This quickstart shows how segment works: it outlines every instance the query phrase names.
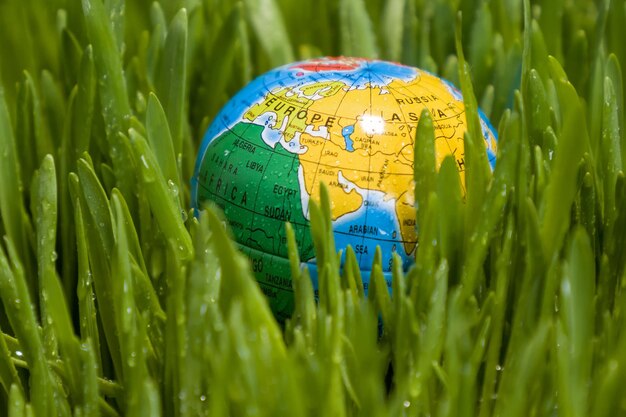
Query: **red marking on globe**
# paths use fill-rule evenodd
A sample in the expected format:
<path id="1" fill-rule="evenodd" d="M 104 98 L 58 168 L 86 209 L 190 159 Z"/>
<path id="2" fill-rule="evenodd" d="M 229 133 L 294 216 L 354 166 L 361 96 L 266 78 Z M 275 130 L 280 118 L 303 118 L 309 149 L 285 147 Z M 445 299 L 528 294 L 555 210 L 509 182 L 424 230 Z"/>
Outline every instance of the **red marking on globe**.
<path id="1" fill-rule="evenodd" d="M 370 61 L 366 59 L 361 59 L 338 57 L 333 57 L 327 58 L 314 59 L 300 63 L 291 67 L 291 69 L 300 69 L 313 72 L 338 71 L 349 71 L 357 69 L 363 61 Z"/>

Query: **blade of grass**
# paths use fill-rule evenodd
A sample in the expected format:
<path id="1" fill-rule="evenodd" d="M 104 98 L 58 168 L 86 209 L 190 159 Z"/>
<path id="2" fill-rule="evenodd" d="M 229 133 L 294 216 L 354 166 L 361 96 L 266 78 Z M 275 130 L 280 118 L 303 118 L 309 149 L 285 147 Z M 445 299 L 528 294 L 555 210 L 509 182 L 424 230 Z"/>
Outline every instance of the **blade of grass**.
<path id="1" fill-rule="evenodd" d="M 185 315 L 185 338 L 181 342 L 178 366 L 180 367 L 179 378 L 180 387 L 179 392 L 188 393 L 185 409 L 189 415 L 201 415 L 207 411 L 206 399 L 211 396 L 212 391 L 209 387 L 207 371 L 196 364 L 206 362 L 206 356 L 211 348 L 211 340 L 214 335 L 219 333 L 224 324 L 219 310 L 218 301 L 221 278 L 218 262 L 214 248 L 210 241 L 211 235 L 206 214 L 203 213 L 199 222 L 193 225 L 197 227 L 192 236 L 195 252 L 199 255 L 189 264 L 187 278 L 171 284 L 180 287 L 184 287 L 183 296 L 182 311 Z M 193 338 L 193 344 L 184 342 Z M 183 324 L 178 320 L 178 328 Z"/>
<path id="2" fill-rule="evenodd" d="M 48 142 L 54 153 L 59 148 L 61 140 L 60 134 L 63 130 L 66 114 L 67 107 L 64 95 L 55 76 L 48 70 L 43 70 L 40 77 L 41 91 L 41 110 L 42 114 L 41 119 L 43 135 L 42 139 Z M 42 146 L 42 150 L 46 150 L 46 146 Z"/>
<path id="3" fill-rule="evenodd" d="M 163 356 L 163 333 L 166 316 L 159 302 L 159 298 L 153 285 L 148 276 L 139 244 L 139 242 L 128 207 L 119 190 L 113 189 L 112 194 L 112 198 L 116 198 L 118 202 L 120 211 L 119 215 L 123 216 L 122 224 L 125 229 L 128 248 L 128 254 L 130 265 L 133 285 L 134 303 L 142 319 L 145 320 L 146 332 L 150 343 L 143 347 L 147 351 L 148 358 L 160 361 Z"/>
<path id="4" fill-rule="evenodd" d="M 621 151 L 621 139 L 620 126 L 624 126 L 619 121 L 621 112 L 618 103 L 619 100 L 617 91 L 614 87 L 611 78 L 606 77 L 604 83 L 604 96 L 602 120 L 602 134 L 600 138 L 601 148 L 599 158 L 602 163 L 604 186 L 603 192 L 604 196 L 603 207 L 605 228 L 610 234 L 614 220 L 615 194 L 614 192 L 618 173 L 623 170 L 623 165 Z"/>
<path id="5" fill-rule="evenodd" d="M 24 395 L 22 390 L 17 384 L 13 384 L 10 388 L 8 402 L 8 417 L 21 417 L 26 416 Z"/>
<path id="6" fill-rule="evenodd" d="M 102 324 L 114 369 L 119 376 L 121 372 L 121 358 L 119 348 L 118 332 L 114 319 L 115 315 L 112 289 L 110 260 L 114 249 L 114 241 L 112 225 L 112 216 L 110 206 L 104 190 L 90 164 L 84 159 L 80 159 L 77 164 L 78 178 L 80 182 L 80 188 L 79 199 L 85 227 L 85 235 L 90 237 L 87 241 L 90 266 Z"/>
<path id="7" fill-rule="evenodd" d="M 67 92 L 72 88 L 78 76 L 83 49 L 74 33 L 65 26 L 61 30 L 60 50 L 61 62 L 61 78 L 66 89 Z"/>
<path id="8" fill-rule="evenodd" d="M 112 255 L 111 264 L 112 273 L 118 278 L 113 283 L 112 288 L 114 303 L 114 311 L 117 328 L 120 333 L 120 352 L 123 358 L 122 365 L 122 380 L 125 386 L 125 398 L 124 408 L 129 415 L 140 415 L 144 407 L 149 408 L 153 404 L 150 381 L 146 365 L 145 328 L 136 308 L 134 298 L 135 289 L 133 283 L 129 253 L 129 245 L 126 232 L 124 211 L 120 193 L 113 193 L 112 198 L 112 212 L 115 228 L 115 249 Z"/>
<path id="9" fill-rule="evenodd" d="M 456 161 L 452 155 L 449 155 L 444 158 L 437 177 L 437 194 L 442 207 L 445 207 L 438 219 L 439 225 L 441 256 L 446 259 L 449 265 L 452 275 L 456 276 L 461 267 L 460 263 L 463 250 L 462 246 L 465 214 L 462 197 L 462 186 L 460 180 Z"/>
<path id="10" fill-rule="evenodd" d="M 268 57 L 270 61 L 270 66 L 274 67 L 288 63 L 294 60 L 294 56 L 291 42 L 284 23 L 284 19 L 279 8 L 274 0 L 244 0 L 244 9 L 246 12 L 246 16 L 258 41 Z M 267 23 L 272 21 L 272 30 L 267 30 Z"/>
<path id="11" fill-rule="evenodd" d="M 386 2 L 382 16 L 382 33 L 381 33 L 385 46 L 385 58 L 394 61 L 400 61 L 403 44 L 403 38 L 405 27 L 397 22 L 403 22 L 403 18 L 407 5 L 407 0 L 392 0 Z"/>
<path id="12" fill-rule="evenodd" d="M 428 110 L 424 109 L 421 113 L 415 136 L 414 159 L 414 165 L 415 197 L 417 217 L 417 226 L 418 236 L 421 234 L 420 229 L 425 226 L 424 216 L 427 211 L 427 205 L 430 194 L 436 190 L 436 175 L 435 138 L 432 118 Z"/>
<path id="13" fill-rule="evenodd" d="M 103 401 L 98 388 L 98 380 L 99 368 L 98 364 L 92 343 L 87 342 L 80 345 L 79 357 L 81 362 L 79 380 L 81 383 L 79 389 L 79 396 L 83 399 L 81 406 L 85 416 L 92 416 L 99 417 L 101 404 Z"/>
<path id="14" fill-rule="evenodd" d="M 488 183 L 490 169 L 487 157 L 486 146 L 479 120 L 478 108 L 472 84 L 469 67 L 465 60 L 462 45 L 461 31 L 462 23 L 460 13 L 457 17 L 456 32 L 456 50 L 459 62 L 459 77 L 465 110 L 465 118 L 468 127 L 464 137 L 465 157 L 465 180 L 466 188 L 467 216 L 471 218 L 477 216 L 484 201 Z M 472 223 L 466 222 L 467 232 L 465 239 L 469 239 L 473 231 Z M 470 243 L 466 240 L 466 245 L 469 249 Z"/>
<path id="15" fill-rule="evenodd" d="M 44 346 L 39 331 L 38 324 L 25 279 L 24 273 L 15 248 L 10 240 L 5 237 L 5 243 L 8 250 L 8 258 L 3 247 L 0 244 L 0 297 L 3 301 L 7 316 L 23 351 L 23 356 L 29 365 L 31 374 L 30 385 L 30 398 L 38 416 L 53 416 L 55 408 L 61 404 L 54 400 L 61 400 L 61 398 L 55 398 L 58 389 L 48 366 Z"/>
<path id="16" fill-rule="evenodd" d="M 128 141 L 120 134 L 126 131 L 131 115 L 131 110 L 121 56 L 117 48 L 112 23 L 107 14 L 101 0 L 82 0 L 85 23 L 90 42 L 93 46 L 93 57 L 98 79 L 100 105 L 105 124 L 106 144 L 109 156 L 113 164 L 117 187 L 121 190 L 131 208 L 131 212 L 136 213 L 135 191 L 134 163 L 128 150 L 129 146 Z"/>
<path id="17" fill-rule="evenodd" d="M 440 362 L 445 340 L 447 315 L 446 309 L 448 293 L 448 285 L 449 275 L 448 265 L 445 259 L 443 259 L 437 269 L 434 281 L 435 285 L 428 301 L 428 309 L 426 318 L 424 324 L 426 327 L 419 339 L 419 343 L 413 347 L 413 356 L 417 358 L 416 373 L 412 376 L 408 382 L 409 386 L 408 390 L 415 401 L 421 398 L 428 398 L 429 394 L 429 390 L 428 385 L 434 370 L 434 365 Z"/>
<path id="18" fill-rule="evenodd" d="M 167 25 L 163 10 L 159 2 L 153 2 L 150 7 L 150 18 L 152 31 L 146 50 L 146 77 L 150 84 L 154 85 L 156 81 L 159 60 L 167 33 L 166 31 Z"/>
<path id="19" fill-rule="evenodd" d="M 501 359 L 501 352 L 504 336 L 504 328 L 507 320 L 506 316 L 510 276 L 511 278 L 514 263 L 511 262 L 514 255 L 513 251 L 515 235 L 515 231 L 513 217 L 510 217 L 505 231 L 501 250 L 496 265 L 496 273 L 495 292 L 493 312 L 493 330 L 490 335 L 487 350 L 485 364 L 485 374 L 481 398 L 480 411 L 479 417 L 486 417 L 493 414 L 493 407 L 495 403 L 497 392 L 496 393 L 497 385 L 500 380 L 499 372 L 502 370 Z"/>
<path id="20" fill-rule="evenodd" d="M 368 295 L 368 299 L 377 307 L 374 310 L 380 313 L 383 324 L 383 334 L 388 333 L 387 327 L 393 330 L 394 324 L 392 321 L 391 310 L 392 306 L 388 286 L 383 274 L 381 265 L 382 261 L 382 253 L 379 246 L 377 246 L 370 276 L 370 286 Z"/>
<path id="21" fill-rule="evenodd" d="M 71 121 L 72 123 L 72 136 L 73 154 L 72 166 L 78 157 L 89 150 L 90 144 L 92 126 L 92 122 L 94 115 L 94 107 L 96 96 L 96 69 L 95 69 L 93 48 L 90 44 L 83 53 L 80 65 L 80 69 L 77 87 L 76 103 Z"/>
<path id="22" fill-rule="evenodd" d="M 221 65 L 211 65 L 202 71 L 201 77 L 202 81 L 198 97 L 198 102 L 203 103 L 202 108 L 206 108 L 204 115 L 214 116 L 224 103 L 221 97 L 227 98 L 227 86 L 232 79 L 232 73 L 237 62 L 237 58 L 245 58 L 246 39 L 241 37 L 247 35 L 244 17 L 245 12 L 241 3 L 237 3 L 223 24 L 209 51 L 207 51 L 207 62 L 219 62 Z M 237 36 L 233 36 L 234 33 L 240 32 L 245 31 Z M 247 80 L 249 82 L 249 77 L 244 76 Z"/>
<path id="23" fill-rule="evenodd" d="M 135 157 L 139 162 L 139 168 L 142 182 L 154 215 L 162 231 L 166 234 L 167 238 L 174 240 L 183 260 L 191 259 L 193 255 L 193 248 L 190 236 L 185 227 L 181 212 L 178 206 L 178 194 L 173 192 L 166 184 L 155 157 L 144 138 L 135 129 L 129 131 Z"/>
<path id="24" fill-rule="evenodd" d="M 375 58 L 378 56 L 378 51 L 370 17 L 369 18 L 368 9 L 365 5 L 363 0 L 342 0 L 339 2 L 340 32 L 341 48 L 342 52 L 348 56 Z"/>
<path id="25" fill-rule="evenodd" d="M 28 280 L 28 286 L 32 298 L 35 294 L 36 288 L 31 262 L 31 252 L 28 246 L 28 233 L 31 228 L 27 223 L 28 216 L 26 214 L 21 191 L 23 187 L 18 163 L 20 159 L 17 152 L 15 138 L 5 97 L 4 87 L 0 84 L 0 150 L 0 184 L 0 210 L 4 232 L 14 244 L 21 258 L 25 263 L 25 274 Z"/>
<path id="26" fill-rule="evenodd" d="M 493 61 L 493 54 L 492 50 L 494 33 L 493 28 L 493 20 L 491 10 L 487 3 L 482 2 L 477 8 L 472 26 L 470 39 L 468 47 L 468 61 L 472 63 L 472 70 L 475 75 L 476 88 L 477 92 L 483 91 L 487 83 Z"/>
<path id="27" fill-rule="evenodd" d="M 365 297 L 365 291 L 360 268 L 354 250 L 351 245 L 348 245 L 345 250 L 345 263 L 343 269 L 346 275 L 348 275 L 349 287 L 355 299 L 361 299 Z"/>
<path id="28" fill-rule="evenodd" d="M 97 313 L 92 279 L 92 275 L 89 263 L 89 255 L 87 246 L 86 233 L 81 206 L 78 197 L 78 193 L 79 181 L 77 176 L 74 174 L 69 177 L 74 189 L 71 196 L 75 199 L 74 208 L 75 224 L 77 248 L 77 294 L 80 334 L 83 341 L 91 344 L 94 352 L 98 352 L 98 355 L 94 355 L 98 371 L 102 371 L 102 365 L 100 357 L 100 339 L 97 320 Z"/>
<path id="29" fill-rule="evenodd" d="M 473 222 L 472 233 L 467 241 L 466 253 L 462 273 L 462 278 L 464 286 L 464 295 L 469 297 L 475 289 L 480 279 L 481 267 L 488 252 L 490 242 L 502 220 L 504 213 L 504 208 L 511 191 L 511 185 L 514 181 L 514 176 L 517 160 L 517 147 L 518 139 L 521 135 L 521 122 L 517 112 L 513 112 L 507 121 L 506 128 L 500 140 L 500 150 L 498 164 L 495 169 L 491 185 L 484 197 L 484 201 L 480 205 L 480 213 L 477 221 Z M 467 222 L 474 217 L 467 206 Z"/>
<path id="30" fill-rule="evenodd" d="M 57 336 L 52 326 L 52 321 L 48 311 L 53 299 L 50 287 L 57 278 L 56 271 L 57 254 L 55 250 L 57 233 L 57 214 L 58 210 L 56 172 L 54 161 L 52 155 L 47 155 L 33 177 L 32 195 L 33 209 L 37 242 L 37 259 L 38 271 L 40 316 L 42 321 L 44 346 L 48 358 L 53 360 L 57 355 Z"/>
<path id="31" fill-rule="evenodd" d="M 529 392 L 532 385 L 537 386 L 540 381 L 539 377 L 541 372 L 547 365 L 545 357 L 548 346 L 551 324 L 544 321 L 533 333 L 526 344 L 514 345 L 508 356 L 507 364 L 502 368 L 502 379 L 499 387 L 493 415 L 507 415 L 511 417 L 526 416 L 530 411 L 531 404 L 528 400 L 528 396 L 517 395 L 518 392 Z"/>
<path id="32" fill-rule="evenodd" d="M 125 2 L 122 0 L 105 0 L 103 1 L 107 16 L 111 23 L 112 30 L 117 46 L 118 51 L 122 52 L 124 48 L 125 11 Z"/>
<path id="33" fill-rule="evenodd" d="M 177 189 L 182 189 L 182 185 L 179 176 L 179 172 L 177 168 L 177 161 L 172 139 L 166 115 L 158 99 L 154 94 L 150 94 L 148 101 L 148 106 L 146 114 L 146 122 L 147 138 L 154 153 L 164 177 L 169 183 L 172 182 Z"/>
<path id="34" fill-rule="evenodd" d="M 98 77 L 98 90 L 100 94 L 101 106 L 106 123 L 106 129 L 109 134 L 113 135 L 123 130 L 131 113 L 121 59 L 117 45 L 117 40 L 113 25 L 101 0 L 82 0 L 82 6 L 85 20 L 85 24 L 90 41 L 93 46 L 93 57 Z"/>
<path id="35" fill-rule="evenodd" d="M 594 312 L 595 276 L 595 264 L 593 258 L 593 254 L 588 236 L 582 228 L 576 228 L 568 248 L 560 294 L 561 306 L 559 310 L 559 317 L 556 335 L 556 344 L 559 394 L 559 405 L 565 416 L 573 417 L 587 415 L 589 396 L 588 386 L 590 381 L 593 357 L 593 344 L 588 342 L 593 338 L 595 316 Z"/>
<path id="36" fill-rule="evenodd" d="M 229 305 L 237 293 L 246 303 L 246 310 L 258 329 L 264 329 L 270 342 L 275 350 L 275 355 L 283 358 L 286 354 L 284 343 L 276 322 L 258 286 L 250 285 L 254 280 L 250 265 L 242 255 L 236 251 L 231 239 L 227 233 L 220 218 L 211 210 L 207 210 L 211 232 L 214 234 L 214 242 L 220 242 L 213 247 L 218 256 L 223 277 L 227 277 L 229 285 L 220 285 L 220 304 L 223 310 Z M 223 282 L 227 278 L 221 278 Z"/>
<path id="37" fill-rule="evenodd" d="M 0 335 L 0 381 L 6 393 L 10 391 L 14 385 L 23 393 L 24 391 L 21 381 L 19 378 L 16 367 L 12 361 L 11 355 L 5 339 L 4 334 Z"/>
<path id="38" fill-rule="evenodd" d="M 98 380 L 95 378 L 90 381 L 83 381 L 81 373 L 82 364 L 80 348 L 80 343 L 74 333 L 72 320 L 70 314 L 61 285 L 57 277 L 50 276 L 46 278 L 45 290 L 49 298 L 46 303 L 47 313 L 47 319 L 54 331 L 54 335 L 59 347 L 63 360 L 63 365 L 65 372 L 65 378 L 70 392 L 77 397 L 76 399 L 78 403 L 84 403 L 90 401 L 83 396 L 83 384 L 92 385 Z"/>
<path id="39" fill-rule="evenodd" d="M 44 136 L 42 118 L 41 101 L 34 80 L 28 71 L 24 71 L 22 80 L 18 85 L 18 94 L 16 106 L 15 131 L 15 137 L 22 139 L 16 143 L 17 152 L 19 156 L 21 180 L 24 185 L 27 193 L 30 187 L 29 178 L 37 167 L 40 160 L 45 154 L 53 152 L 52 144 L 44 140 Z"/>
<path id="40" fill-rule="evenodd" d="M 559 139 L 559 146 L 555 154 L 552 172 L 541 204 L 540 213 L 542 221 L 542 228 L 541 233 L 546 259 L 551 259 L 556 256 L 570 222 L 569 212 L 577 190 L 577 183 L 570 179 L 575 177 L 578 170 L 578 164 L 581 159 L 586 148 L 587 132 L 584 121 L 585 117 L 582 106 L 574 88 L 564 77 L 561 67 L 556 60 L 550 59 L 550 69 L 560 101 L 569 104 L 563 108 L 563 130 Z"/>
<path id="41" fill-rule="evenodd" d="M 181 255 L 171 240 L 165 251 L 166 258 L 164 268 L 167 275 L 166 284 L 169 289 L 166 301 L 166 311 L 167 315 L 165 355 L 166 361 L 164 368 L 164 389 L 174 400 L 167 403 L 164 410 L 166 414 L 171 415 L 181 414 L 184 407 L 184 400 L 190 394 L 184 389 L 188 387 L 184 384 L 190 379 L 189 370 L 184 358 L 188 355 L 188 336 L 186 332 L 187 317 L 184 293 L 186 282 L 185 270 L 181 268 Z"/>
<path id="42" fill-rule="evenodd" d="M 183 130 L 184 116 L 186 112 L 187 70 L 187 13 L 186 9 L 181 9 L 171 22 L 160 58 L 160 69 L 157 75 L 155 88 L 162 100 L 171 134 L 171 139 L 176 157 L 181 154 L 183 147 Z"/>
<path id="43" fill-rule="evenodd" d="M 293 322 L 302 327 L 302 331 L 310 343 L 311 334 L 316 317 L 316 312 L 313 287 L 309 276 L 302 269 L 298 253 L 297 243 L 294 230 L 290 223 L 286 223 L 286 233 L 289 257 L 291 271 L 292 283 L 294 291 L 295 310 L 293 316 Z"/>

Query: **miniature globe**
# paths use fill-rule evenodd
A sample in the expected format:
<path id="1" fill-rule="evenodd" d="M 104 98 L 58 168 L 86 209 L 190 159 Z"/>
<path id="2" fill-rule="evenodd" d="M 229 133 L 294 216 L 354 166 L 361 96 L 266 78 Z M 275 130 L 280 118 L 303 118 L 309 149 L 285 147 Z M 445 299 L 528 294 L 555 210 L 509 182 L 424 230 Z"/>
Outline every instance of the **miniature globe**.
<path id="1" fill-rule="evenodd" d="M 337 250 L 352 245 L 367 289 L 376 246 L 382 249 L 384 269 L 389 286 L 392 254 L 397 252 L 406 267 L 412 263 L 418 240 L 415 225 L 413 166 L 415 130 L 423 108 L 429 109 L 433 119 L 437 162 L 441 163 L 445 155 L 454 155 L 463 183 L 464 159 L 463 135 L 467 128 L 461 93 L 446 81 L 420 69 L 384 61 L 342 57 L 315 59 L 287 65 L 270 71 L 251 82 L 226 104 L 207 131 L 200 149 L 192 182 L 192 199 L 195 207 L 200 207 L 209 199 L 222 208 L 240 247 L 251 258 L 254 273 L 274 312 L 282 320 L 293 311 L 293 293 L 286 244 L 285 222 L 290 222 L 294 229 L 302 262 L 310 268 L 314 288 L 317 289 L 315 254 L 310 231 L 309 201 L 319 199 L 320 183 L 326 183 L 330 198 L 332 223 Z M 495 161 L 496 133 L 481 112 L 481 124 L 490 163 Z"/>

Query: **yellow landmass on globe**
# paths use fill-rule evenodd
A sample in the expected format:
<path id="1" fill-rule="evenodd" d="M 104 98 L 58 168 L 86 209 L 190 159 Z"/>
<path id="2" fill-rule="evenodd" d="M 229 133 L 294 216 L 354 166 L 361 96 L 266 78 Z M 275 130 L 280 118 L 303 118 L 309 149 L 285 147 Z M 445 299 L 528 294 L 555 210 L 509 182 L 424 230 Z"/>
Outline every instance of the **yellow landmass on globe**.
<path id="1" fill-rule="evenodd" d="M 403 237 L 405 250 L 407 254 L 412 253 L 417 244 L 417 237 L 414 200 L 414 191 L 413 184 L 411 181 L 411 185 L 396 201 L 396 213 L 399 223 L 401 236 Z"/>
<path id="2" fill-rule="evenodd" d="M 290 88 L 284 87 L 273 91 L 265 97 L 263 101 L 252 106 L 243 116 L 250 121 L 256 120 L 259 116 L 268 112 L 273 112 L 276 116 L 273 128 L 279 130 L 283 131 L 284 140 L 288 142 L 293 139 L 296 133 L 306 130 L 306 121 L 307 109 L 314 102 L 311 99 L 297 94 Z"/>
<path id="3" fill-rule="evenodd" d="M 316 95 L 327 97 L 334 95 L 346 86 L 343 82 L 337 81 L 327 81 L 323 82 L 320 82 L 301 87 L 300 90 L 305 96 L 312 97 Z"/>
<path id="4" fill-rule="evenodd" d="M 464 172 L 464 158 L 463 135 L 466 129 L 464 107 L 441 82 L 438 78 L 422 72 L 419 77 L 409 83 L 396 79 L 385 87 L 374 86 L 346 91 L 315 100 L 308 108 L 307 125 L 312 126 L 314 132 L 328 132 L 325 138 L 304 131 L 300 138 L 300 144 L 307 150 L 299 156 L 303 171 L 306 191 L 316 200 L 319 196 L 319 182 L 327 183 L 331 194 L 333 220 L 361 208 L 363 197 L 353 189 L 352 184 L 360 189 L 382 191 L 388 199 L 394 200 L 404 247 L 407 254 L 412 253 L 416 246 L 415 213 L 413 197 L 413 140 L 419 116 L 424 108 L 428 109 L 433 118 L 437 164 L 441 164 L 445 156 L 451 154 L 455 157 L 460 172 Z M 464 174 L 460 179 L 464 187 Z"/>
<path id="5" fill-rule="evenodd" d="M 321 97 L 328 97 L 334 95 L 342 89 L 346 87 L 344 83 L 336 81 L 325 81 L 304 86 L 297 91 L 290 87 L 277 88 L 265 97 L 263 101 L 254 105 L 244 114 L 244 118 L 253 121 L 262 115 L 268 112 L 272 112 L 277 116 L 274 121 L 273 129 L 282 130 L 285 142 L 290 142 L 298 132 L 302 132 L 306 129 L 309 112 L 309 108 L 315 100 Z"/>
<path id="6" fill-rule="evenodd" d="M 307 193 L 314 199 L 319 199 L 319 186 L 322 181 L 328 186 L 331 203 L 331 215 L 333 220 L 359 209 L 365 202 L 361 190 L 383 191 L 386 201 L 393 200 L 405 251 L 409 255 L 415 250 L 417 240 L 413 190 L 413 167 L 415 130 L 422 111 L 426 108 L 432 116 L 434 128 L 437 164 L 438 168 L 446 155 L 453 155 L 457 163 L 463 189 L 465 185 L 463 136 L 466 129 L 464 105 L 440 79 L 421 71 L 417 77 L 409 82 L 395 80 L 384 86 L 371 83 L 361 88 L 351 89 L 341 81 L 324 81 L 294 88 L 277 88 L 265 97 L 263 101 L 251 107 L 243 117 L 251 121 L 268 112 L 276 115 L 270 128 L 282 131 L 285 142 L 289 142 L 299 135 L 300 150 L 298 154 L 303 171 L 304 185 Z M 495 138 L 489 137 L 490 141 L 495 149 Z"/>

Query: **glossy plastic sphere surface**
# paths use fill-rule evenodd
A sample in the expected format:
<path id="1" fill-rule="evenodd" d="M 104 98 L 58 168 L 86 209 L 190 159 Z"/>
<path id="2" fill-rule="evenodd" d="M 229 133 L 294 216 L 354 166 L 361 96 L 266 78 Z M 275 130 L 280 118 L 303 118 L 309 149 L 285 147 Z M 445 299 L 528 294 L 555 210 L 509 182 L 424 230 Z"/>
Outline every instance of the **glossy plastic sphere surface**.
<path id="1" fill-rule="evenodd" d="M 460 92 L 444 80 L 420 69 L 383 61 L 348 58 L 323 58 L 286 65 L 268 72 L 253 81 L 228 102 L 209 127 L 200 150 L 192 183 L 193 204 L 199 208 L 207 200 L 213 201 L 223 208 L 238 243 L 251 258 L 255 274 L 273 309 L 279 318 L 288 317 L 293 308 L 293 296 L 286 247 L 285 221 L 294 226 L 302 261 L 310 266 L 315 289 L 317 289 L 315 255 L 310 232 L 309 200 L 318 198 L 321 181 L 327 185 L 331 201 L 332 223 L 337 250 L 350 245 L 355 251 L 366 288 L 376 246 L 380 245 L 383 255 L 383 265 L 389 283 L 392 252 L 399 254 L 406 267 L 412 262 L 417 243 L 414 202 L 413 167 L 415 129 L 422 110 L 428 109 L 433 119 L 437 160 L 439 165 L 446 155 L 453 154 L 464 183 L 464 133 L 467 129 L 464 106 Z M 496 136 L 488 121 L 481 113 L 481 124 L 490 162 L 495 163 Z"/>

